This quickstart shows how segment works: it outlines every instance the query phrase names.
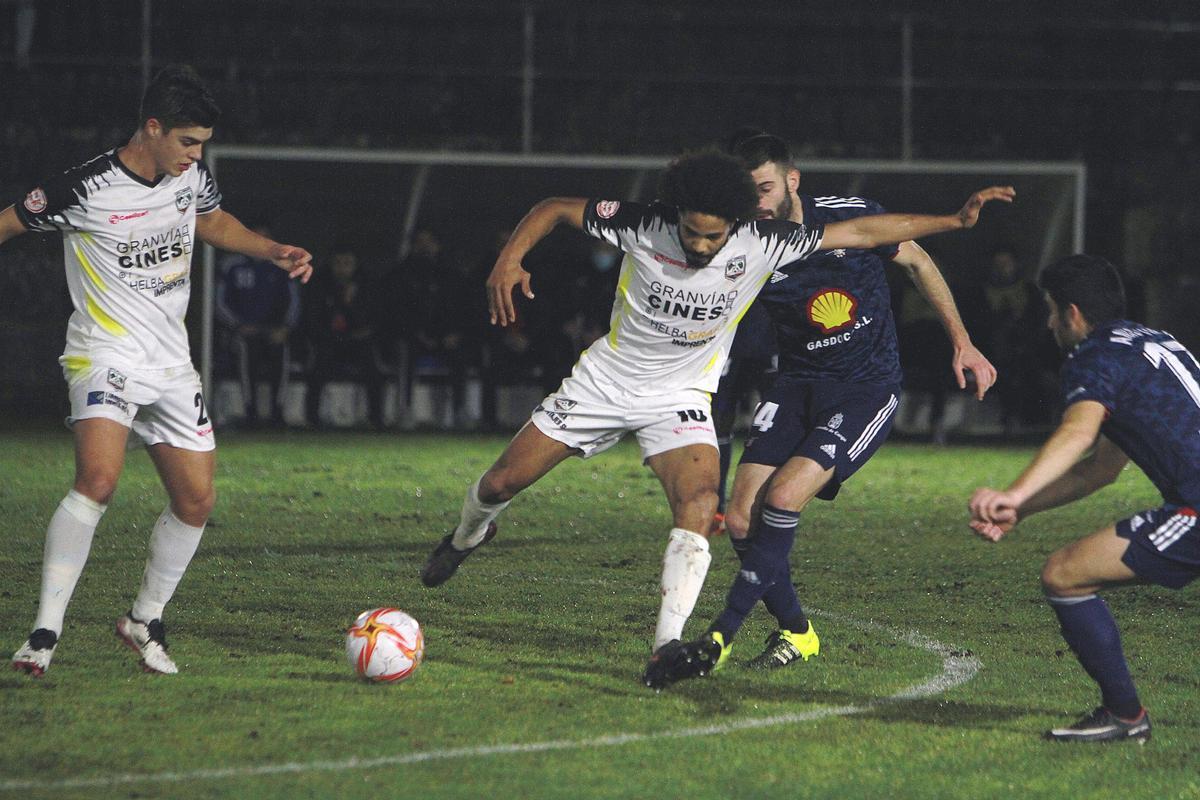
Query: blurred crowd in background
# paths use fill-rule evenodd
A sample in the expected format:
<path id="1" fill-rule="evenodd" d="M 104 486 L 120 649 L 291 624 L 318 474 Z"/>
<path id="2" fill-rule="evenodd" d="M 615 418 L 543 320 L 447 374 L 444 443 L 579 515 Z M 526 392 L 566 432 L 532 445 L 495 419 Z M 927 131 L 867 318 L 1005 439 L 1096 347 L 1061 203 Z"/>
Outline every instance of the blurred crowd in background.
<path id="1" fill-rule="evenodd" d="M 949 13 L 941 2 L 849 2 L 808 15 L 779 0 L 731 6 L 680 2 L 583 4 L 472 0 L 210 1 L 201 10 L 174 0 L 91 2 L 0 0 L 0 203 L 10 202 L 43 177 L 126 141 L 151 53 L 155 68 L 172 61 L 191 62 L 210 83 L 225 112 L 217 137 L 221 143 L 544 153 L 671 154 L 751 122 L 792 141 L 798 158 L 1078 160 L 1088 165 L 1086 248 L 1121 265 L 1133 290 L 1133 317 L 1168 329 L 1192 348 L 1200 346 L 1195 253 L 1200 252 L 1200 89 L 1200 9 L 1183 0 L 1125 4 L 1065 2 Z M 249 388 L 228 402 L 254 408 L 241 424 L 323 425 L 320 397 L 331 383 L 358 385 L 354 418 L 377 426 L 410 424 L 432 384 L 453 410 L 428 422 L 478 428 L 498 424 L 508 384 L 553 388 L 586 344 L 605 330 L 620 258 L 580 237 L 562 237 L 538 254 L 539 294 L 513 329 L 488 327 L 482 284 L 498 246 L 525 207 L 500 209 L 472 224 L 496 230 L 493 250 L 466 249 L 440 220 L 429 220 L 389 258 L 347 236 L 335 242 L 303 242 L 317 251 L 318 279 L 298 294 L 257 265 L 226 260 L 220 266 L 215 376 L 226 383 L 307 386 L 307 400 L 291 397 L 283 418 Z M 1054 413 L 1047 400 L 1058 360 L 1042 331 L 1036 243 L 1017 240 L 975 260 L 942 263 L 972 335 L 1002 373 L 990 405 L 1004 429 L 1044 425 Z M 68 307 L 58 242 L 51 237 L 21 237 L 0 251 L 0 338 L 10 374 L 0 385 L 0 407 L 13 416 L 49 415 L 62 393 L 57 364 Z M 895 286 L 896 315 L 918 428 L 937 438 L 954 424 L 944 339 L 920 298 L 901 281 Z"/>

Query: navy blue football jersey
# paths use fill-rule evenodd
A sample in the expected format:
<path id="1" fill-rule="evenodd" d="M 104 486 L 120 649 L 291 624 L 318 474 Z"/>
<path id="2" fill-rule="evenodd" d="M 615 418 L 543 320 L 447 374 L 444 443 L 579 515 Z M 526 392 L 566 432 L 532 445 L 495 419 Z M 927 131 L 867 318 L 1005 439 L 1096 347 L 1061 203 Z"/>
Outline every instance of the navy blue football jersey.
<path id="1" fill-rule="evenodd" d="M 775 326 L 779 355 L 779 380 L 852 382 L 894 385 L 902 378 L 889 288 L 884 267 L 899 251 L 895 244 L 868 250 L 838 250 L 819 252 L 804 260 L 777 267 L 757 300 L 767 310 Z M 800 196 L 806 225 L 823 224 L 885 212 L 877 202 L 858 198 Z"/>
<path id="2" fill-rule="evenodd" d="M 1188 350 L 1168 334 L 1126 320 L 1100 326 L 1071 353 L 1061 372 L 1065 406 L 1088 399 L 1102 404 L 1109 411 L 1100 432 L 1123 450 L 1146 474 L 1168 503 L 1193 506 L 1200 502 L 1200 365 Z"/>

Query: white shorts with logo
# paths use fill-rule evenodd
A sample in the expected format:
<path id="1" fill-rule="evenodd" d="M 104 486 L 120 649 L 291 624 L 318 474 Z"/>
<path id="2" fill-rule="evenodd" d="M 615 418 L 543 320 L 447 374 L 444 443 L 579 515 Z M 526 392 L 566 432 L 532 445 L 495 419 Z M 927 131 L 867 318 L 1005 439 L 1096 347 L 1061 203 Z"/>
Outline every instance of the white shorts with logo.
<path id="1" fill-rule="evenodd" d="M 98 366 L 63 370 L 68 386 L 71 414 L 66 421 L 69 427 L 81 419 L 98 418 L 111 419 L 130 428 L 147 445 L 163 444 L 193 451 L 212 451 L 215 447 L 213 429 L 203 395 L 200 377 L 190 365 L 175 368 L 139 371 Z"/>
<path id="2" fill-rule="evenodd" d="M 711 416 L 711 398 L 708 392 L 697 389 L 686 389 L 662 395 L 639 396 L 611 383 L 581 360 L 557 390 L 544 399 L 532 414 L 531 421 L 542 433 L 573 448 L 579 449 L 583 458 L 589 458 L 613 446 L 629 431 L 636 435 L 643 459 L 684 446 L 703 444 L 717 448 L 716 434 Z"/>

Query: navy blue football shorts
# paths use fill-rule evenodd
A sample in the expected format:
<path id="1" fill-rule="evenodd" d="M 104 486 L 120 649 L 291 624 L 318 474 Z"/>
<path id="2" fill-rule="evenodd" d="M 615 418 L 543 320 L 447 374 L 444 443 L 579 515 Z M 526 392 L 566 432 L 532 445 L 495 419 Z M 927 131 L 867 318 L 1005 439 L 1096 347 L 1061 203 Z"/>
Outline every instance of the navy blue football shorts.
<path id="1" fill-rule="evenodd" d="M 1142 578 L 1156 584 L 1175 589 L 1183 587 L 1200 576 L 1200 534 L 1197 530 L 1197 511 L 1190 507 L 1168 504 L 1161 507 L 1141 512 L 1116 524 L 1116 535 L 1129 540 L 1130 544 L 1122 558 L 1122 562 Z"/>
<path id="2" fill-rule="evenodd" d="M 898 403 L 899 387 L 856 383 L 812 382 L 788 382 L 782 379 L 765 395 L 756 410 L 741 462 L 778 467 L 794 457 L 810 458 L 826 469 L 834 468 L 833 476 L 817 495 L 820 499 L 831 500 L 836 496 L 842 483 L 865 464 L 886 439 L 890 432 Z"/>

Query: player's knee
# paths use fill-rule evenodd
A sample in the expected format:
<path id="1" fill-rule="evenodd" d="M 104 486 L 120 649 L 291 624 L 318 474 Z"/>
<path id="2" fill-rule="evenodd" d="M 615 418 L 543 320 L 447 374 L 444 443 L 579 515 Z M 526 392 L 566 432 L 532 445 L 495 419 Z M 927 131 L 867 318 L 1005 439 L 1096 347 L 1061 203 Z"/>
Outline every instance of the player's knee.
<path id="1" fill-rule="evenodd" d="M 717 492 L 714 487 L 703 485 L 688 488 L 680 492 L 677 501 L 677 506 L 685 512 L 695 514 L 705 519 L 710 519 L 716 512 L 719 500 Z"/>
<path id="2" fill-rule="evenodd" d="M 490 505 L 509 501 L 523 488 L 509 469 L 499 469 L 497 470 L 490 470 L 479 480 L 477 491 L 480 502 Z"/>
<path id="3" fill-rule="evenodd" d="M 1071 581 L 1067 560 L 1060 552 L 1052 553 L 1043 566 L 1040 578 L 1043 591 L 1046 595 L 1052 597 L 1069 595 L 1075 587 Z"/>
<path id="4" fill-rule="evenodd" d="M 73 489 L 79 493 L 99 504 L 106 505 L 110 502 L 116 491 L 119 474 L 100 471 L 77 476 Z"/>
<path id="5" fill-rule="evenodd" d="M 216 496 L 215 487 L 208 487 L 204 489 L 200 489 L 178 494 L 170 499 L 172 511 L 178 519 L 188 525 L 199 527 L 206 523 L 215 505 Z"/>
<path id="6" fill-rule="evenodd" d="M 773 485 L 764 496 L 764 504 L 780 509 L 797 512 L 802 511 L 814 494 L 803 487 L 797 487 L 790 484 Z"/>
<path id="7" fill-rule="evenodd" d="M 727 507 L 725 515 L 725 525 L 727 531 L 731 537 L 739 539 L 744 538 L 749 534 L 750 526 L 750 517 L 746 510 L 739 508 Z"/>

